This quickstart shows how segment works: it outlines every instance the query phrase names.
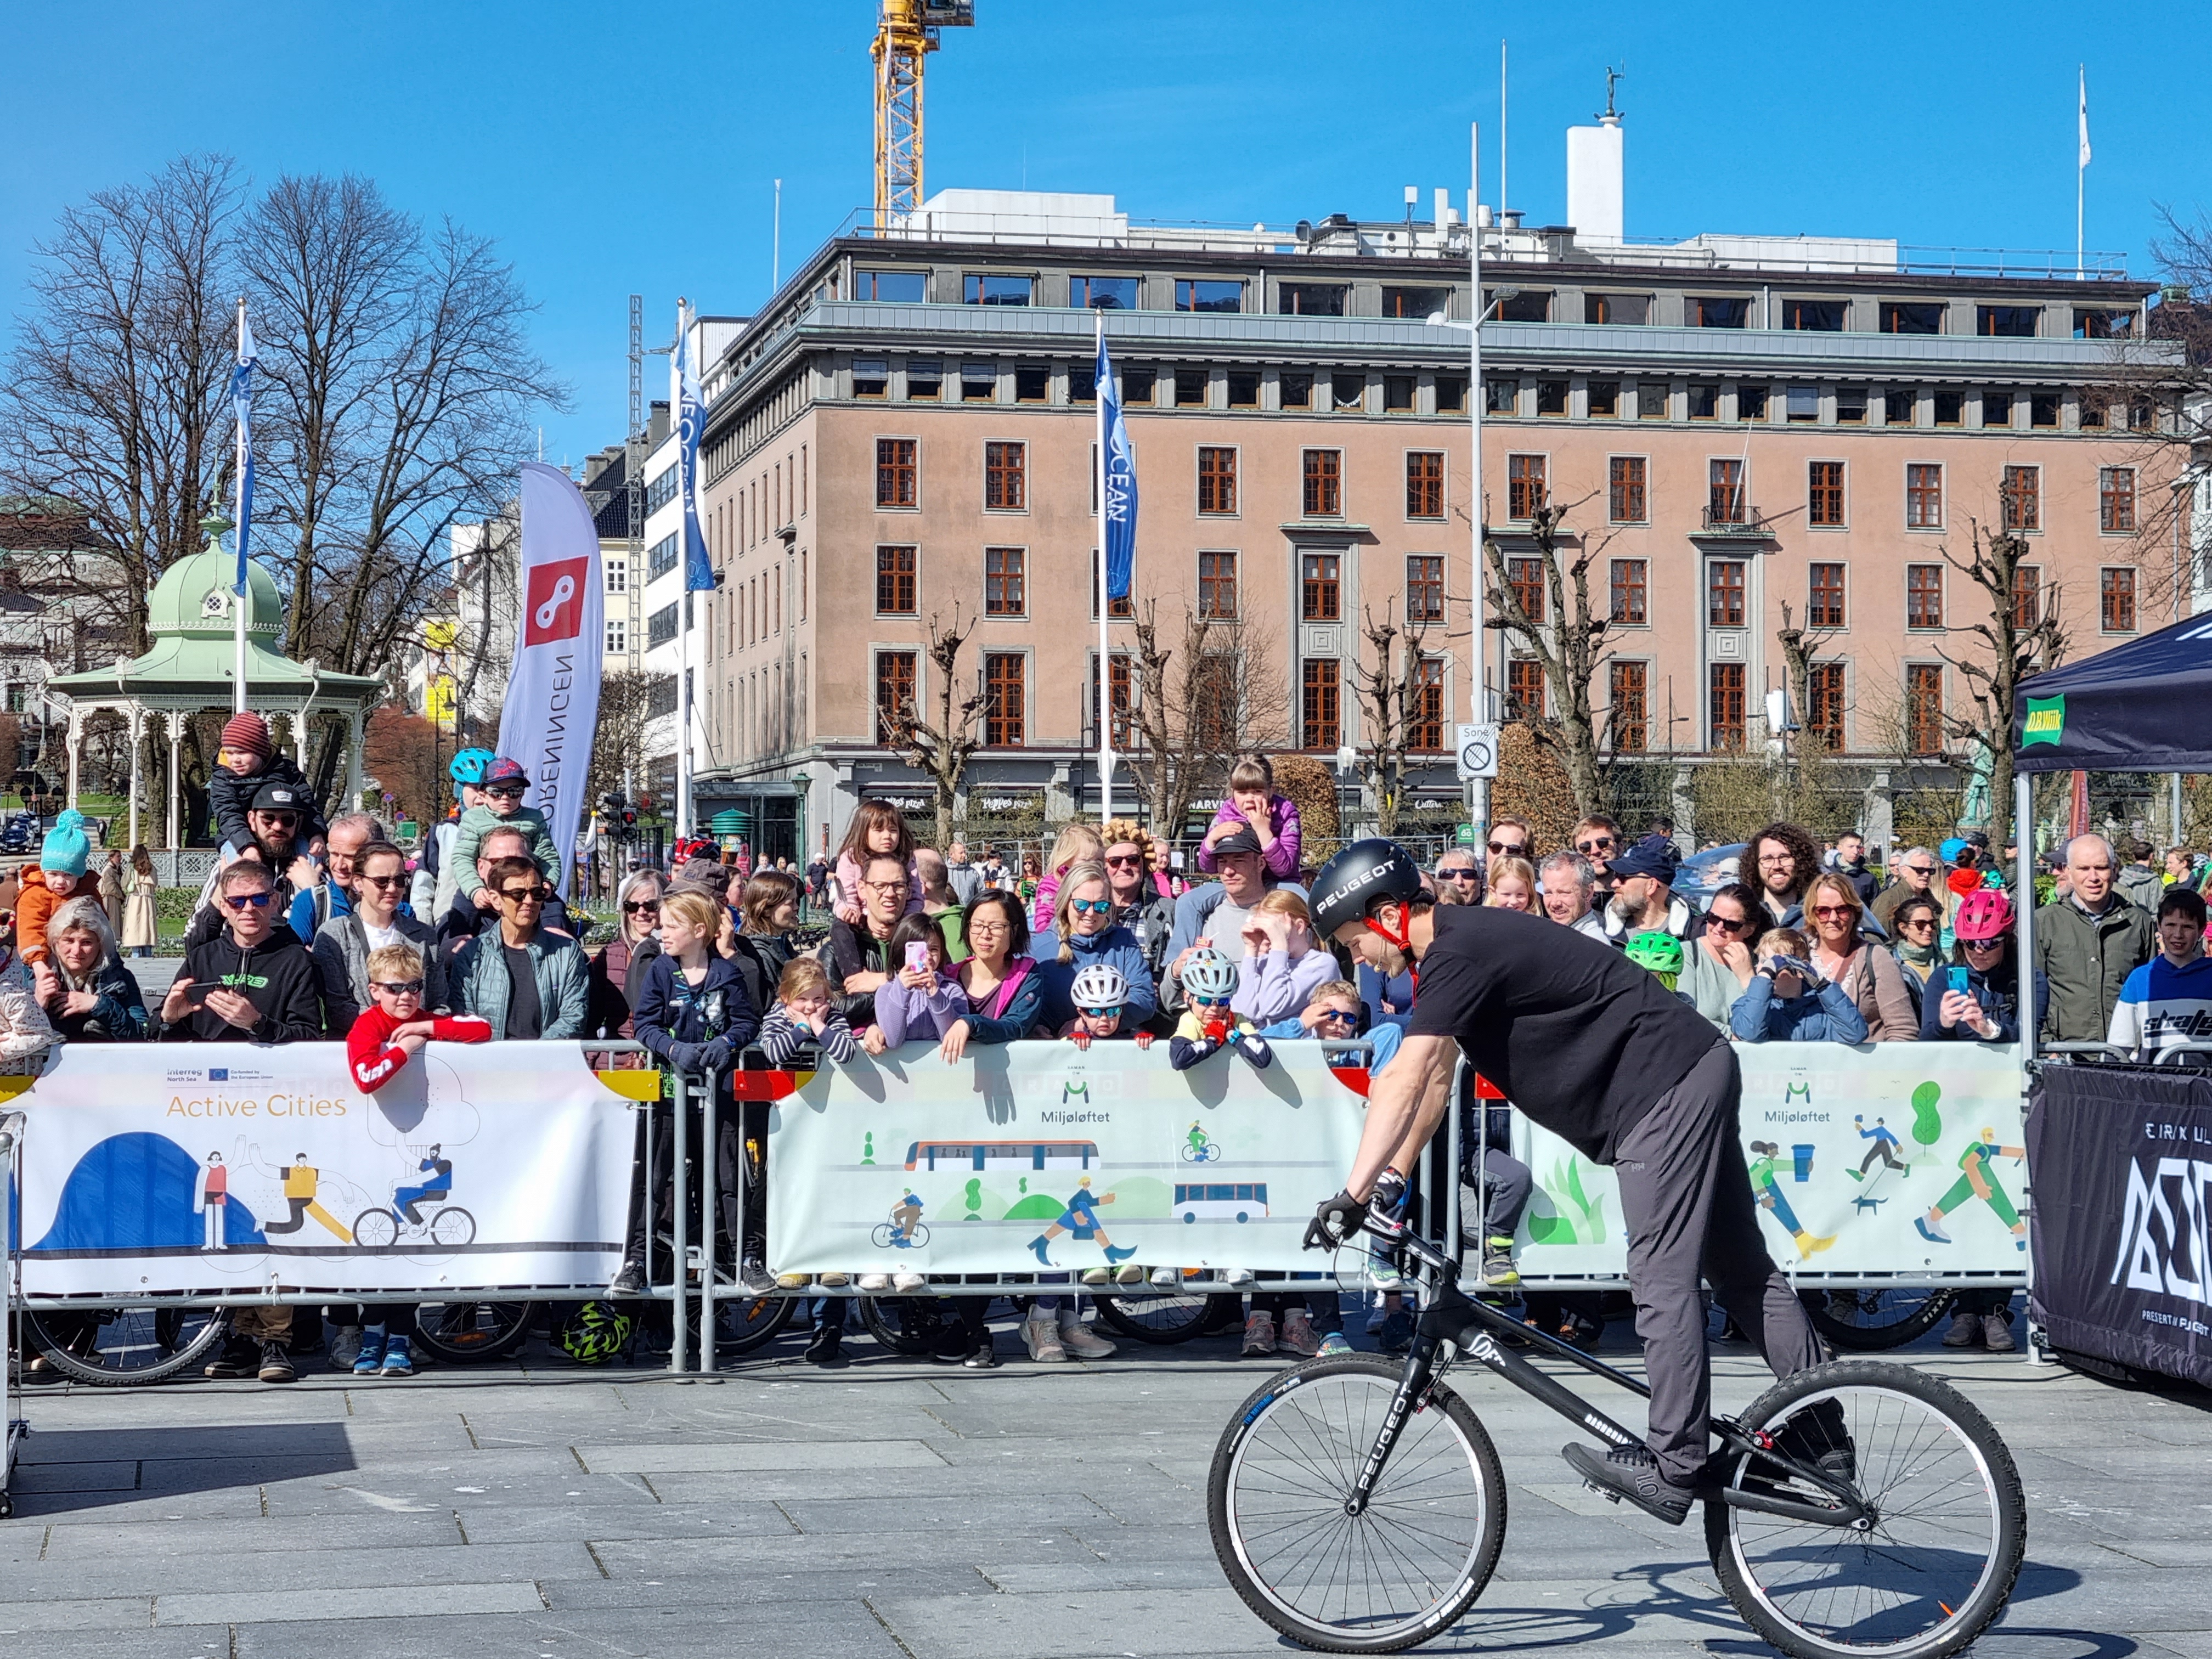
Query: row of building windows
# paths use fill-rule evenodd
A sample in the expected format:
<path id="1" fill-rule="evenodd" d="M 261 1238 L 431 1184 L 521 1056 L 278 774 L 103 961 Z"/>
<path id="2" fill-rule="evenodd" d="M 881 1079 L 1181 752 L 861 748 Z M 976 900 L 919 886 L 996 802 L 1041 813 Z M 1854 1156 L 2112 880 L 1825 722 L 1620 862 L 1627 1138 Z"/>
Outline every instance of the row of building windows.
<path id="1" fill-rule="evenodd" d="M 1264 404 L 1265 375 L 1257 368 L 1169 368 L 1137 364 L 1119 371 L 1122 400 L 1128 406 L 1258 411 L 1264 407 L 1303 412 L 1461 413 L 1466 410 L 1467 378 L 1452 374 L 1433 376 L 1433 409 L 1423 408 L 1419 374 L 1376 373 L 1362 368 L 1276 371 L 1273 404 Z M 914 403 L 1052 404 L 1056 375 L 1064 380 L 1066 404 L 1088 406 L 1096 402 L 1096 371 L 1091 364 L 1018 363 L 1004 374 L 997 361 L 964 361 L 948 367 L 942 359 L 908 358 L 903 361 L 903 398 Z M 895 386 L 891 359 L 863 357 L 852 362 L 852 396 L 858 401 L 882 401 L 892 398 Z"/>
<path id="2" fill-rule="evenodd" d="M 1247 305 L 1251 290 L 1241 278 L 1163 278 L 1154 294 L 1170 297 L 1174 312 L 1232 314 L 1264 307 Z M 1787 331 L 1849 331 L 1854 307 L 1844 296 L 1784 296 L 1774 300 L 1766 325 Z M 1039 277 L 1029 272 L 969 271 L 960 275 L 961 302 L 978 307 L 1027 307 L 1040 304 Z M 1352 314 L 1354 289 L 1348 282 L 1284 282 L 1276 284 L 1275 313 L 1285 315 L 1343 317 Z M 1515 324 L 1572 321 L 1562 296 L 1553 290 L 1522 288 L 1486 291 L 1486 314 Z M 1067 305 L 1073 308 L 1129 311 L 1141 308 L 1142 279 L 1133 275 L 1069 275 Z M 1937 336 L 1947 331 L 1952 307 L 1942 301 L 1875 301 L 1870 313 L 1880 333 Z M 1654 293 L 1582 291 L 1581 321 L 1590 325 L 1650 325 L 1656 313 Z M 929 299 L 927 271 L 859 269 L 854 272 L 854 298 L 880 303 L 925 303 Z M 1683 297 L 1684 323 L 1692 327 L 1744 330 L 1753 323 L 1755 299 L 1747 295 L 1690 295 Z M 1453 289 L 1443 285 L 1385 284 L 1379 289 L 1381 317 L 1427 319 L 1448 314 Z M 2034 337 L 2043 329 L 2043 306 L 2000 303 L 1973 307 L 1973 333 L 1990 337 Z M 2134 334 L 2138 315 L 2132 308 L 2075 307 L 2072 313 L 2073 338 L 2123 339 Z"/>
<path id="3" fill-rule="evenodd" d="M 1747 463 L 1739 457 L 1709 459 L 1704 524 L 1711 530 L 1764 527 L 1771 515 L 1753 506 L 1748 495 Z M 1629 525 L 1650 522 L 1653 496 L 1648 457 L 1618 455 L 1608 458 L 1607 516 L 1610 523 Z M 2039 466 L 2008 465 L 2002 469 L 1999 489 L 2000 524 L 2008 532 L 2037 532 L 2045 529 Z M 1905 528 L 1942 531 L 1946 526 L 1946 468 L 1942 463 L 1907 463 L 1905 468 Z M 1846 464 L 1839 459 L 1807 462 L 1806 523 L 1815 527 L 1846 527 Z M 2132 535 L 2138 531 L 2136 468 L 2114 465 L 2099 470 L 2098 525 L 2100 534 Z M 1512 520 L 1530 520 L 1549 501 L 1548 456 L 1511 453 L 1507 457 L 1507 517 Z"/>
<path id="4" fill-rule="evenodd" d="M 1609 700 L 1601 740 L 1617 753 L 1643 753 L 1651 750 L 1651 664 L 1617 659 L 1607 664 Z M 1944 752 L 1951 734 L 1945 712 L 1943 667 L 1937 663 L 1905 665 L 1902 736 L 1908 753 L 1930 756 Z M 1707 670 L 1706 742 L 1717 751 L 1741 750 L 1747 743 L 1747 669 L 1742 664 L 1712 664 Z M 1847 665 L 1838 659 L 1814 664 L 1808 672 L 1803 727 L 1807 738 L 1832 751 L 1842 751 L 1846 744 Z M 1516 659 L 1508 664 L 1506 708 L 1509 719 L 1542 718 L 1548 702 L 1543 665 L 1534 659 Z"/>
<path id="5" fill-rule="evenodd" d="M 1602 379 L 1575 380 L 1485 376 L 1485 409 L 1491 416 L 1510 418 L 1618 420 L 1636 419 L 1721 422 L 1960 428 L 1986 430 L 2057 432 L 2063 428 L 2065 393 L 2059 391 L 1990 387 L 1972 393 L 1960 388 Z M 2154 406 L 2148 398 L 2122 397 L 2095 387 L 2075 393 L 2078 430 L 2149 429 L 2154 422 Z"/>

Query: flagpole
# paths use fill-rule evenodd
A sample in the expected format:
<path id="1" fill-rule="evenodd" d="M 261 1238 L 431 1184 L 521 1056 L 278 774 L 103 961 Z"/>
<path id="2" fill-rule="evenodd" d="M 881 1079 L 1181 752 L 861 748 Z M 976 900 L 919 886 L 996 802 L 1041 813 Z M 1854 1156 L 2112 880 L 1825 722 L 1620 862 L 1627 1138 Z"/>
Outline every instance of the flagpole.
<path id="1" fill-rule="evenodd" d="M 678 750 L 678 788 L 676 835 L 678 841 L 689 840 L 694 833 L 693 758 L 694 693 L 694 601 L 691 582 L 691 549 L 684 549 L 685 580 L 679 614 L 679 729 Z M 678 401 L 682 399 L 682 359 L 688 325 L 688 301 L 679 297 L 678 314 Z M 679 471 L 679 494 L 688 504 L 692 481 Z M 676 465 L 685 466 L 684 444 L 679 440 Z M 688 537 L 688 526 L 679 527 L 679 536 Z"/>
<path id="2" fill-rule="evenodd" d="M 234 605 L 235 647 L 234 714 L 246 712 L 248 678 L 248 614 L 250 607 L 249 542 L 250 533 L 250 495 L 249 492 L 250 434 L 245 419 L 237 421 L 235 544 L 238 561 L 238 580 Z M 248 362 L 246 299 L 241 295 L 238 302 L 238 362 L 242 365 Z"/>
<path id="3" fill-rule="evenodd" d="M 2088 155 L 2088 143 L 2086 104 L 2086 65 L 2077 65 L 2078 107 L 2077 155 L 2076 268 L 2076 280 L 2082 280 L 2084 274 L 2084 184 Z"/>
<path id="4" fill-rule="evenodd" d="M 1098 506 L 1096 557 L 1099 622 L 1099 651 L 1097 677 L 1098 769 L 1101 799 L 1100 825 L 1111 819 L 1113 752 L 1111 747 L 1109 636 L 1107 619 L 1110 608 L 1107 563 L 1107 528 L 1109 522 L 1107 485 L 1107 410 L 1110 387 L 1094 386 L 1097 434 L 1095 480 Z M 1095 361 L 1103 355 L 1103 311 L 1095 311 Z"/>

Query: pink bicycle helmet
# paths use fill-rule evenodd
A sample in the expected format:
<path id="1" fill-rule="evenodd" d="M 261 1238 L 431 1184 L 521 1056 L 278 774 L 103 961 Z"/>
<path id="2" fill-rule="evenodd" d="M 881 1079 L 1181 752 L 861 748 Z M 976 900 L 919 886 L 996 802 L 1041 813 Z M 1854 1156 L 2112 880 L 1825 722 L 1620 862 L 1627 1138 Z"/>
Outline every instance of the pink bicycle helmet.
<path id="1" fill-rule="evenodd" d="M 1965 896 L 1954 920 L 1954 933 L 1960 941 L 1984 941 L 2002 937 L 2011 931 L 2014 923 L 2014 910 L 2009 897 L 2002 891 L 1982 888 Z"/>

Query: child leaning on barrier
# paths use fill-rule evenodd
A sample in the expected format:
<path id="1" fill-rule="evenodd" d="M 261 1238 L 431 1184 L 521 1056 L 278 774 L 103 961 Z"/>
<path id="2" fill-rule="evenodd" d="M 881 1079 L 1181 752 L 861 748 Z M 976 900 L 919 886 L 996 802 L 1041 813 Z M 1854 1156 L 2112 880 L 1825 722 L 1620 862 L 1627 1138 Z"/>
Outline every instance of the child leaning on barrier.
<path id="1" fill-rule="evenodd" d="M 890 936 L 887 959 L 899 967 L 873 994 L 874 1021 L 864 1036 L 863 1045 L 872 1054 L 883 1053 L 915 1038 L 942 1039 L 953 1024 L 969 1011 L 968 999 L 958 980 L 951 975 L 944 933 L 934 916 L 915 912 L 902 918 Z"/>
<path id="2" fill-rule="evenodd" d="M 776 1000 L 761 1024 L 757 1043 L 775 1069 L 788 1069 L 808 1048 L 814 1048 L 840 1065 L 850 1061 L 858 1050 L 848 1024 L 836 1007 L 826 969 L 813 957 L 797 957 L 785 965 L 776 985 Z"/>
<path id="3" fill-rule="evenodd" d="M 372 1094 L 390 1083 L 430 1041 L 484 1043 L 494 1035 L 489 1021 L 477 1016 L 420 1017 L 426 974 L 423 957 L 412 945 L 394 943 L 372 950 L 366 963 L 371 1003 L 354 1019 L 346 1037 L 349 1072 L 362 1092 Z M 360 1346 L 352 1367 L 356 1376 L 410 1376 L 414 1373 L 411 1360 L 412 1310 L 405 1304 L 363 1305 L 359 1313 Z M 402 1186 L 394 1194 L 396 1218 L 420 1226 L 419 1202 L 428 1196 L 451 1194 L 452 1165 L 434 1146 L 418 1163 L 419 1186 Z"/>
<path id="4" fill-rule="evenodd" d="M 1311 1039 L 1348 1042 L 1358 1037 L 1364 1004 L 1358 986 L 1349 980 L 1333 979 L 1314 988 L 1301 1013 L 1260 1028 L 1258 1036 L 1268 1041 Z M 1328 1063 L 1339 1069 L 1365 1069 L 1371 1079 L 1389 1064 L 1397 1053 L 1404 1033 L 1401 1025 L 1383 1020 L 1365 1033 L 1370 1051 L 1364 1055 L 1355 1049 L 1332 1054 Z"/>
<path id="5" fill-rule="evenodd" d="M 1822 979 L 1805 958 L 1809 952 L 1804 934 L 1793 928 L 1775 928 L 1762 935 L 1757 948 L 1757 972 L 1730 1010 L 1730 1028 L 1738 1040 L 1745 1042 L 1832 1042 L 1856 1044 L 1868 1040 L 1868 1028 L 1863 1016 L 1842 986 Z"/>
<path id="6" fill-rule="evenodd" d="M 1074 1042 L 1079 1049 L 1087 1048 L 1093 1041 L 1132 1036 L 1139 1049 L 1149 1048 L 1153 1040 L 1152 1033 L 1139 1029 L 1127 1029 L 1125 1016 L 1129 988 L 1126 977 L 1117 968 L 1104 963 L 1092 963 L 1079 971 L 1069 987 L 1076 1016 L 1061 1027 L 1059 1036 Z"/>
<path id="7" fill-rule="evenodd" d="M 1224 1046 L 1231 1046 L 1255 1070 L 1266 1068 L 1272 1061 L 1272 1050 L 1250 1022 L 1233 1013 L 1230 1006 L 1238 984 L 1237 966 L 1216 950 L 1207 947 L 1192 951 L 1185 957 L 1181 979 L 1188 1005 L 1170 1039 L 1170 1063 L 1176 1070 L 1183 1071 L 1206 1060 Z"/>

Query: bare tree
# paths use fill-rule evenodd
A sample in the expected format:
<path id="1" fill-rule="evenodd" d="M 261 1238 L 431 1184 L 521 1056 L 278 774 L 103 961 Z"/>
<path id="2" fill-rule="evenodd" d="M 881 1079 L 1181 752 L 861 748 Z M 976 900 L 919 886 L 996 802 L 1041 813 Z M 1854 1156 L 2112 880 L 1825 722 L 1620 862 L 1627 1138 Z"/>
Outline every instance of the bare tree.
<path id="1" fill-rule="evenodd" d="M 1431 671 L 1430 659 L 1422 649 L 1424 629 L 1394 623 L 1387 611 L 1379 623 L 1370 611 L 1363 614 L 1362 635 L 1372 655 L 1353 661 L 1352 681 L 1360 714 L 1359 768 L 1375 801 L 1377 833 L 1386 836 L 1395 834 L 1405 792 L 1405 776 Z"/>
<path id="2" fill-rule="evenodd" d="M 1611 623 L 1609 611 L 1595 608 L 1589 589 L 1589 571 L 1607 541 L 1562 550 L 1562 542 L 1575 533 L 1566 527 L 1567 515 L 1578 502 L 1561 507 L 1547 501 L 1534 505 L 1528 526 L 1543 580 L 1535 608 L 1525 604 L 1495 537 L 1486 533 L 1482 544 L 1490 582 L 1491 627 L 1541 665 L 1553 705 L 1548 716 L 1530 716 L 1539 739 L 1559 756 L 1582 816 L 1606 810 L 1608 797 L 1592 696 L 1592 684 L 1608 655 L 1604 641 Z"/>
<path id="3" fill-rule="evenodd" d="M 930 642 L 926 655 L 936 670 L 935 698 L 938 715 L 933 722 L 923 720 L 910 696 L 886 715 L 895 723 L 892 736 L 910 763 L 930 776 L 935 791 L 936 846 L 948 847 L 952 837 L 957 797 L 969 761 L 981 743 L 975 728 L 987 696 L 980 684 L 964 696 L 960 690 L 957 665 L 960 653 L 981 619 L 970 617 L 963 627 L 957 604 L 949 629 L 934 612 L 929 623 Z"/>
<path id="4" fill-rule="evenodd" d="M 2013 802 L 2013 732 L 2021 683 L 2060 665 L 2069 643 L 2059 622 L 2060 594 L 2057 587 L 2021 590 L 2019 569 L 2033 551 L 2024 538 L 1990 530 L 1970 520 L 1971 556 L 1962 561 L 1943 548 L 1945 561 L 1978 586 L 1989 602 L 1989 620 L 1948 631 L 1974 635 L 1986 651 L 1986 659 L 1941 653 L 1965 680 L 1976 712 L 1972 720 L 1946 714 L 1943 723 L 1949 736 L 1972 740 L 1990 757 L 1990 833 L 1992 847 L 2002 848 L 2009 837 Z M 2032 595 L 2033 617 L 2024 613 Z"/>
<path id="5" fill-rule="evenodd" d="M 182 157 L 143 182 L 99 191 L 63 214 L 53 234 L 33 246 L 32 301 L 0 387 L 0 476 L 10 494 L 63 502 L 84 515 L 88 542 L 112 556 L 112 581 L 88 581 L 82 599 L 134 655 L 147 649 L 146 593 L 169 564 L 202 547 L 199 518 L 228 476 L 226 386 L 233 344 L 229 245 L 242 191 L 234 162 L 222 156 Z"/>
<path id="6" fill-rule="evenodd" d="M 1163 625 L 1156 599 L 1147 599 L 1134 627 L 1136 645 L 1132 659 L 1134 704 L 1130 717 L 1139 743 L 1128 759 L 1144 793 L 1151 825 L 1170 841 L 1181 838 L 1192 803 L 1209 787 L 1224 787 L 1227 771 L 1237 751 L 1279 747 L 1288 740 L 1288 689 L 1279 668 L 1279 636 L 1264 623 L 1202 617 L 1188 606 Z"/>
<path id="7" fill-rule="evenodd" d="M 645 751 L 655 692 L 665 687 L 669 676 L 645 671 L 623 669 L 605 672 L 601 680 L 596 729 L 586 783 L 586 800 L 592 805 L 621 787 L 626 769 L 635 773 Z"/>
<path id="8" fill-rule="evenodd" d="M 1790 605 L 1785 601 L 1781 604 L 1782 626 L 1776 635 L 1783 654 L 1790 703 L 1801 726 L 1809 733 L 1813 711 L 1810 697 L 1811 676 L 1820 647 L 1833 635 L 1831 629 L 1811 629 L 1793 625 Z M 1771 733 L 1779 741 L 1783 733 Z"/>

